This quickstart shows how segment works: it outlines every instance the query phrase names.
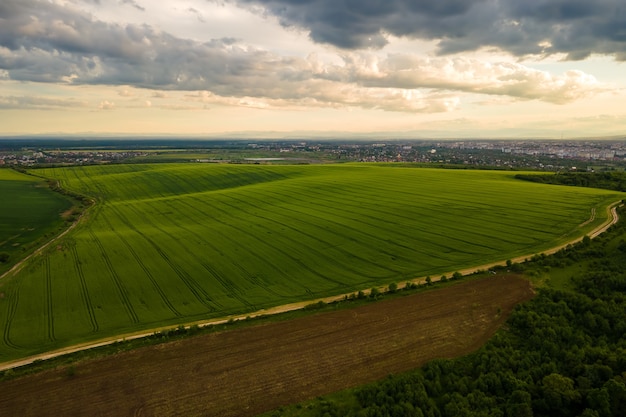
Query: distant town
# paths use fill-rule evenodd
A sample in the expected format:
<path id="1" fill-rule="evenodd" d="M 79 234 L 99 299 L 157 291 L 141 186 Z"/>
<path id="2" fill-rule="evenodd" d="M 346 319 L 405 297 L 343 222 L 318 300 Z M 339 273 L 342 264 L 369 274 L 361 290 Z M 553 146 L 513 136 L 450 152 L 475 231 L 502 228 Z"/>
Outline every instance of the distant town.
<path id="1" fill-rule="evenodd" d="M 303 163 L 370 162 L 417 163 L 459 168 L 468 167 L 488 167 L 496 169 L 524 169 L 554 171 L 593 171 L 624 170 L 626 166 L 626 137 L 622 140 L 435 140 L 342 141 L 338 140 L 231 140 L 158 139 L 109 139 L 75 140 L 65 139 L 0 139 L 0 166 L 24 167 L 153 162 L 236 163 Z"/>

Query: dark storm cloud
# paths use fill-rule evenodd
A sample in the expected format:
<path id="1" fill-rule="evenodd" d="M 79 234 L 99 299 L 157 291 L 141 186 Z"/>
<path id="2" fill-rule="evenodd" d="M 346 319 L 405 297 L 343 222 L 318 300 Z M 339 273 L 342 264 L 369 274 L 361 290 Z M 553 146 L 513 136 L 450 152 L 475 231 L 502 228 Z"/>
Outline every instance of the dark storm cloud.
<path id="1" fill-rule="evenodd" d="M 613 55 L 619 60 L 626 60 L 626 3 L 622 0 L 442 0 L 233 0 L 244 6 L 251 5 L 264 7 L 265 13 L 277 16 L 282 25 L 303 28 L 310 31 L 310 38 L 317 42 L 331 44 L 344 49 L 379 48 L 385 45 L 387 34 L 423 39 L 435 39 L 440 41 L 440 53 L 449 53 L 475 50 L 485 46 L 498 47 L 515 55 L 566 53 L 570 59 L 582 59 L 593 53 Z"/>
<path id="2" fill-rule="evenodd" d="M 396 35 L 417 35 L 428 38 L 438 37 L 450 31 L 442 27 L 456 25 L 456 18 L 470 12 L 474 4 L 483 3 L 487 0 L 449 0 L 427 1 L 379 0 L 239 0 L 239 4 L 259 5 L 265 8 L 266 13 L 277 16 L 283 26 L 296 26 L 309 29 L 311 38 L 316 42 L 333 44 L 342 48 L 350 49 L 371 47 L 376 48 L 384 46 L 386 42 L 383 34 L 388 33 Z"/>

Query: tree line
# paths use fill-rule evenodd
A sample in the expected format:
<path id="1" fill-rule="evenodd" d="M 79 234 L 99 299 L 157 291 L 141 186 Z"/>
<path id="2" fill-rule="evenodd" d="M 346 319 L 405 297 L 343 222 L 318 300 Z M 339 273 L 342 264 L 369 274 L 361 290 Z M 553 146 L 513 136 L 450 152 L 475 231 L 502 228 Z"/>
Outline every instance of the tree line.
<path id="1" fill-rule="evenodd" d="M 541 183 L 560 185 L 578 186 L 589 187 L 622 191 L 626 191 L 626 172 L 620 171 L 613 171 L 611 172 L 558 172 L 553 175 L 537 174 L 517 174 L 515 178 L 523 180 Z"/>

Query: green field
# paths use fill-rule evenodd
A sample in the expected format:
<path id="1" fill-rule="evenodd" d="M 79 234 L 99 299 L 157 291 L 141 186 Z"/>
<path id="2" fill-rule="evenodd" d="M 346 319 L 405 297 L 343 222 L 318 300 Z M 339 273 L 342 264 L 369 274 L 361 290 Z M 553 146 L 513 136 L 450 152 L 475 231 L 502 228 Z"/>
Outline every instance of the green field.
<path id="1" fill-rule="evenodd" d="M 71 201 L 63 196 L 50 190 L 45 181 L 39 178 L 19 173 L 9 169 L 0 169 L 0 274 L 8 270 L 10 266 L 32 251 L 36 246 L 60 230 L 64 223 L 62 213 L 72 206 Z"/>
<path id="2" fill-rule="evenodd" d="M 98 201 L 76 228 L 28 263 L 18 274 L 0 281 L 0 362 L 80 342 L 143 329 L 255 311 L 272 306 L 364 289 L 427 275 L 436 275 L 540 251 L 584 234 L 607 218 L 605 207 L 624 195 L 602 190 L 535 184 L 514 179 L 510 172 L 420 169 L 387 165 L 342 165 L 278 166 L 180 164 L 152 164 L 54 168 L 35 171 L 40 175 L 58 179 L 66 189 L 93 197 Z M 593 208 L 597 215 L 588 223 Z"/>

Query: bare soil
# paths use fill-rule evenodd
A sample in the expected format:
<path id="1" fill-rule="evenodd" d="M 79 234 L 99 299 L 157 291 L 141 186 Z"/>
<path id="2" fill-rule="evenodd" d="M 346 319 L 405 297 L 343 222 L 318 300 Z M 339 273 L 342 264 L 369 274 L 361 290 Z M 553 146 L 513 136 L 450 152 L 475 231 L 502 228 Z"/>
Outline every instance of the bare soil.
<path id="1" fill-rule="evenodd" d="M 52 370 L 0 383 L 0 414 L 10 416 L 252 416 L 283 406 L 384 378 L 388 375 L 414 369 L 433 359 L 455 357 L 472 352 L 484 344 L 504 322 L 516 304 L 532 298 L 533 291 L 528 280 L 512 275 L 470 280 L 444 288 L 373 303 L 356 308 L 316 314 L 302 318 L 200 336 L 160 345 L 143 348 L 76 364 L 72 368 Z"/>

